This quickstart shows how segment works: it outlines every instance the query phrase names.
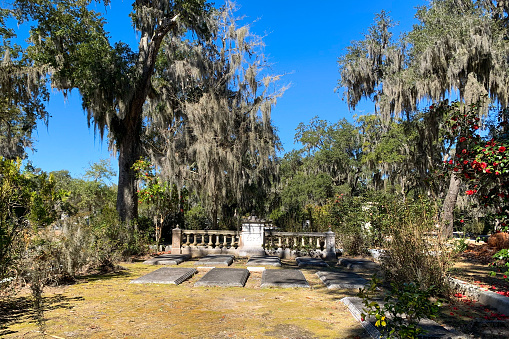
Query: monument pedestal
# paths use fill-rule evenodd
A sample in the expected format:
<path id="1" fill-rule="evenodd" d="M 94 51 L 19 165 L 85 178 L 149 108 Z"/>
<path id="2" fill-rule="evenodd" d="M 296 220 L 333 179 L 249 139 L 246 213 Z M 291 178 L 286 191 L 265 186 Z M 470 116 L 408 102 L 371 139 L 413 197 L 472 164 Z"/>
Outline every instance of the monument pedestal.
<path id="1" fill-rule="evenodd" d="M 264 243 L 265 221 L 252 216 L 242 222 L 242 231 L 240 237 L 240 242 L 238 250 L 238 254 L 240 257 L 265 256 Z"/>

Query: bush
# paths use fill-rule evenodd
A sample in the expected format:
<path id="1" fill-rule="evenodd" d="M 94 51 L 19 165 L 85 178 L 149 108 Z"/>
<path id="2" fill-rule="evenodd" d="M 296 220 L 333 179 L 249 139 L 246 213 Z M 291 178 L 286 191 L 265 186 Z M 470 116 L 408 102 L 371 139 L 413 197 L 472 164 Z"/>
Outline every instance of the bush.
<path id="1" fill-rule="evenodd" d="M 432 301 L 431 297 L 434 293 L 434 285 L 427 288 L 422 288 L 418 283 L 412 282 L 400 284 L 392 283 L 390 289 L 383 299 L 384 302 L 380 304 L 375 300 L 378 293 L 378 284 L 381 282 L 374 276 L 372 279 L 369 287 L 360 290 L 358 296 L 363 299 L 364 307 L 361 317 L 374 316 L 376 320 L 375 325 L 388 338 L 416 338 L 425 332 L 418 324 L 420 320 L 425 318 L 432 319 L 438 314 L 440 303 Z"/>
<path id="2" fill-rule="evenodd" d="M 383 205 L 385 209 L 384 218 L 388 218 L 383 231 L 385 236 L 384 247 L 385 251 L 381 259 L 381 266 L 386 278 L 400 285 L 406 283 L 415 282 L 424 289 L 434 286 L 437 292 L 448 293 L 448 287 L 446 274 L 452 262 L 451 255 L 440 233 L 437 209 L 433 203 L 425 199 L 403 202 L 393 201 L 389 204 Z"/>

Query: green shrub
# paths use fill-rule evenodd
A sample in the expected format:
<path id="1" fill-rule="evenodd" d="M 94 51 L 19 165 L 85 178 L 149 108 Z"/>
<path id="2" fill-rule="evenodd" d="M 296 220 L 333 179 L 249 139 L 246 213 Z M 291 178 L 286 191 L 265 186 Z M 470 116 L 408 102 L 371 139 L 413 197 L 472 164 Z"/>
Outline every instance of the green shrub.
<path id="1" fill-rule="evenodd" d="M 390 289 L 383 299 L 383 304 L 376 301 L 380 294 L 377 286 L 381 283 L 374 275 L 368 288 L 361 289 L 358 296 L 363 299 L 364 307 L 361 317 L 374 316 L 376 320 L 375 326 L 381 330 L 380 332 L 390 338 L 416 338 L 425 332 L 418 324 L 420 320 L 426 318 L 430 319 L 435 318 L 439 310 L 440 302 L 432 301 L 431 297 L 435 294 L 434 286 L 423 288 L 416 282 L 403 283 L 401 284 L 392 283 Z"/>

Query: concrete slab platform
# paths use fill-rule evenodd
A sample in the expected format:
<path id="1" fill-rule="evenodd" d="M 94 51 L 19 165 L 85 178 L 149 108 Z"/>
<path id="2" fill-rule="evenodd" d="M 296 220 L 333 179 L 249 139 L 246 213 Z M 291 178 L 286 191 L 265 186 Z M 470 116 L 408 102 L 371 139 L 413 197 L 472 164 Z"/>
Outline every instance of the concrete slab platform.
<path id="1" fill-rule="evenodd" d="M 311 266 L 328 267 L 328 265 L 326 262 L 319 258 L 303 257 L 298 257 L 295 259 L 299 267 Z"/>
<path id="2" fill-rule="evenodd" d="M 228 266 L 232 264 L 234 259 L 234 255 L 207 255 L 199 260 L 194 264 L 207 267 L 218 266 Z"/>
<path id="3" fill-rule="evenodd" d="M 231 287 L 243 287 L 245 284 L 249 276 L 249 271 L 246 269 L 224 268 L 214 268 L 208 272 L 198 281 L 193 286 L 208 286 Z"/>
<path id="4" fill-rule="evenodd" d="M 292 288 L 296 287 L 301 288 L 310 288 L 309 284 L 301 271 L 293 269 L 273 269 L 269 270 L 265 270 L 262 275 L 261 287 L 269 287 Z"/>
<path id="5" fill-rule="evenodd" d="M 346 305 L 353 316 L 357 319 L 372 338 L 384 338 L 378 329 L 374 325 L 377 319 L 373 316 L 368 317 L 362 321 L 361 314 L 363 311 L 364 305 L 361 298 L 355 297 L 346 297 L 340 300 L 341 302 Z M 452 338 L 466 338 L 463 334 L 456 331 L 448 330 L 438 324 L 434 321 L 427 319 L 423 319 L 418 324 L 426 331 L 425 334 L 419 335 L 419 338 Z"/>
<path id="6" fill-rule="evenodd" d="M 339 265 L 344 267 L 355 272 L 375 270 L 379 268 L 379 264 L 367 259 L 353 259 L 341 258 L 337 261 Z"/>
<path id="7" fill-rule="evenodd" d="M 316 273 L 317 275 L 327 287 L 329 289 L 355 289 L 364 288 L 368 284 L 367 280 L 355 273 L 351 272 L 332 272 L 320 271 Z"/>
<path id="8" fill-rule="evenodd" d="M 143 262 L 144 264 L 159 265 L 177 265 L 191 258 L 190 257 L 189 255 L 169 254 L 162 254 L 164 255 L 159 255 Z"/>
<path id="9" fill-rule="evenodd" d="M 141 284 L 145 283 L 168 284 L 173 284 L 177 285 L 188 279 L 194 275 L 198 271 L 193 268 L 177 268 L 163 267 L 157 270 L 131 281 L 130 283 L 136 283 Z"/>
<path id="10" fill-rule="evenodd" d="M 281 267 L 281 261 L 279 257 L 275 256 L 264 256 L 266 257 L 258 256 L 251 256 L 246 264 L 246 265 L 253 266 L 270 266 Z"/>

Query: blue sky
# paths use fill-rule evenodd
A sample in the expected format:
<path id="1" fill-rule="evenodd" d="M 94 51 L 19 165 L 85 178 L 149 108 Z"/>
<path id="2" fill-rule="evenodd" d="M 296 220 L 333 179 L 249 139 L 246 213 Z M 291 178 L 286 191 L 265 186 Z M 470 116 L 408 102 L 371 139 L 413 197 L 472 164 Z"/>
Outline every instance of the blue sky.
<path id="1" fill-rule="evenodd" d="M 386 9 L 398 24 L 401 31 L 409 31 L 415 22 L 416 6 L 425 5 L 425 1 L 408 0 L 382 1 L 352 1 L 324 0 L 315 2 L 295 0 L 239 0 L 237 14 L 244 17 L 243 22 L 251 24 L 251 29 L 254 33 L 264 36 L 265 52 L 272 64 L 273 74 L 285 74 L 281 81 L 281 86 L 290 85 L 288 89 L 272 110 L 272 118 L 286 152 L 294 148 L 295 129 L 300 122 L 308 123 L 313 116 L 333 122 L 343 118 L 351 120 L 354 113 L 368 113 L 372 111 L 372 104 L 365 103 L 354 112 L 350 112 L 340 93 L 334 92 L 339 77 L 337 60 L 346 50 L 351 41 L 362 39 L 362 35 L 372 23 L 376 13 Z M 48 127 L 40 124 L 36 134 L 35 153 L 29 152 L 29 158 L 35 166 L 47 171 L 66 169 L 75 177 L 80 176 L 89 163 L 109 158 L 116 169 L 118 160 L 108 151 L 108 141 L 100 139 L 87 125 L 86 116 L 81 107 L 81 103 L 77 90 L 66 98 L 54 91 L 47 108 L 51 116 Z M 106 18 L 108 23 L 106 28 L 111 34 L 111 41 L 122 41 L 136 46 L 136 34 L 130 25 L 128 16 L 132 2 L 113 0 L 107 11 Z"/>

